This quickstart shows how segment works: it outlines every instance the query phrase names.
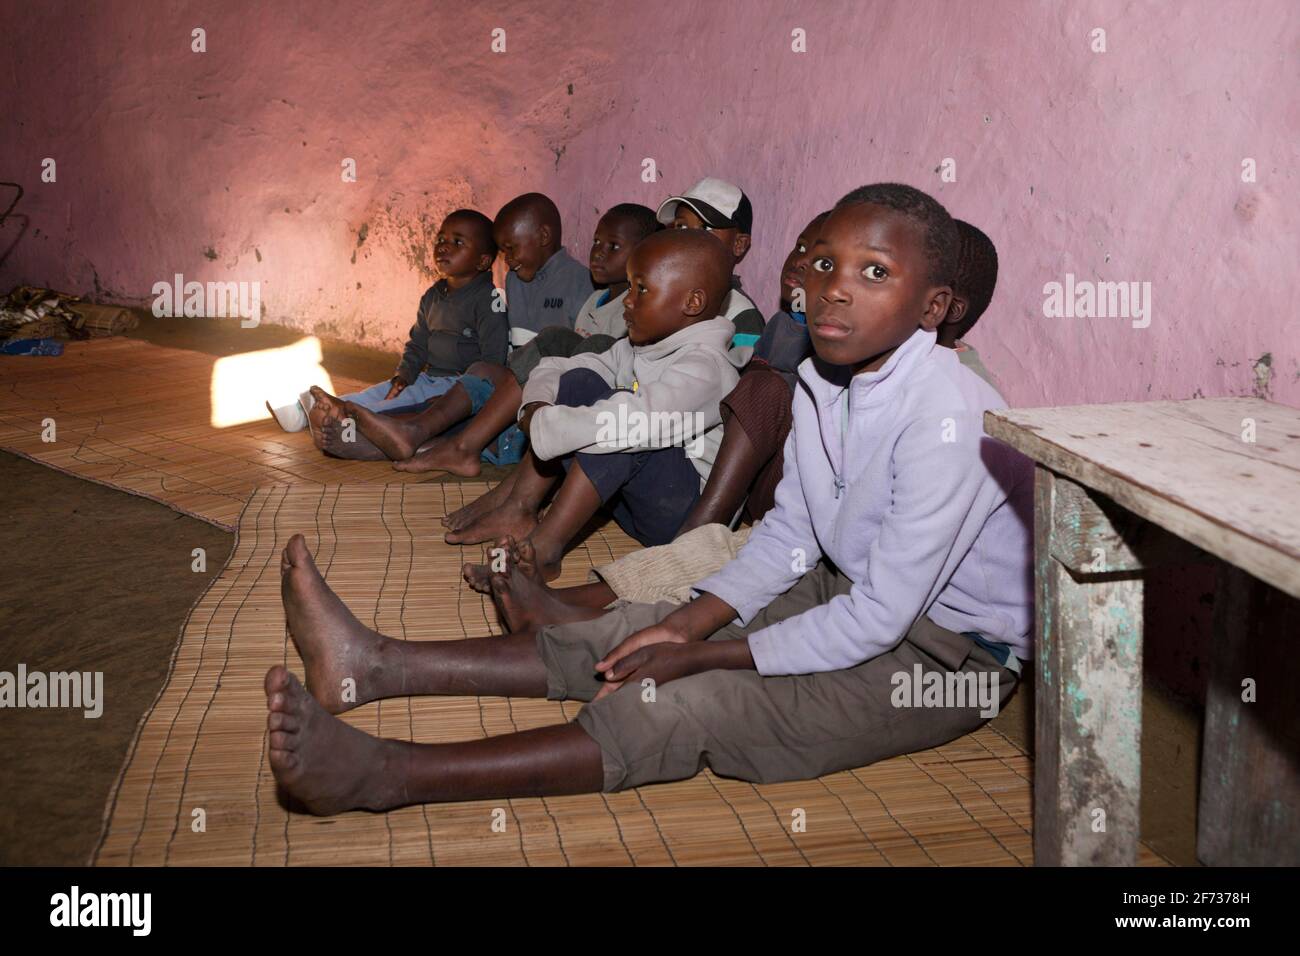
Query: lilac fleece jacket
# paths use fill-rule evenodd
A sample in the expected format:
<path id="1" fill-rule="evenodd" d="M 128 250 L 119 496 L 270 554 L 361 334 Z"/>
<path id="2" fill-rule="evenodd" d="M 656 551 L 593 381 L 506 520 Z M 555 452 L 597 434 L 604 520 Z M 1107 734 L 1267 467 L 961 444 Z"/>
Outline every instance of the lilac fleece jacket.
<path id="1" fill-rule="evenodd" d="M 940 626 L 959 632 L 974 631 L 993 641 L 1008 643 L 1018 658 L 1031 658 L 1033 463 L 983 433 L 983 411 L 1006 406 L 996 390 L 961 364 L 955 352 L 935 345 L 936 334 L 918 329 L 877 372 L 851 376 L 812 357 L 800 365 L 783 476 L 775 494 L 775 504 L 732 562 L 695 585 L 695 591 L 712 593 L 736 609 L 743 626 L 825 556 L 853 582 L 850 592 L 748 636 L 757 671 L 764 675 L 803 674 L 849 668 L 894 648 L 922 613 Z"/>

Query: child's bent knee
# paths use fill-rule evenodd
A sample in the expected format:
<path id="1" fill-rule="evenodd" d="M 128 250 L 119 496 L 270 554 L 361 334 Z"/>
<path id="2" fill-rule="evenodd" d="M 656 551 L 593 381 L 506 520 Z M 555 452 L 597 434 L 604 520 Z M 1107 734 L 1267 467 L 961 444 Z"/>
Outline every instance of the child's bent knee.
<path id="1" fill-rule="evenodd" d="M 575 406 L 589 405 L 609 395 L 613 390 L 597 372 L 587 368 L 574 368 L 563 373 L 560 378 L 556 404 Z"/>

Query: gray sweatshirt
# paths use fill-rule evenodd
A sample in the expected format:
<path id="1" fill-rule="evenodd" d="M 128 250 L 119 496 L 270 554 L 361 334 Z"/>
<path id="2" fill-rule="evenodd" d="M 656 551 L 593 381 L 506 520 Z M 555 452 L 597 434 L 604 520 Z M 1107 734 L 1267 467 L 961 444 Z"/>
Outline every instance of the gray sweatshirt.
<path id="1" fill-rule="evenodd" d="M 523 282 L 514 271 L 507 273 L 505 285 L 511 344 L 517 347 L 523 345 L 544 328 L 555 325 L 573 328 L 578 311 L 592 293 L 593 287 L 589 270 L 561 248 L 544 263 L 530 282 Z"/>
<path id="2" fill-rule="evenodd" d="M 722 425 L 719 403 L 735 386 L 748 350 L 727 350 L 735 329 L 729 319 L 720 316 L 688 326 L 652 345 L 634 346 L 624 337 L 602 353 L 579 354 L 571 358 L 543 357 L 524 388 L 521 409 L 537 401 L 550 405 L 537 411 L 532 420 L 530 439 L 534 455 L 543 460 L 551 460 L 573 452 L 612 453 L 683 445 L 704 486 L 722 440 Z M 577 367 L 594 370 L 613 388 L 624 389 L 591 406 L 572 407 L 554 405 L 563 373 Z"/>

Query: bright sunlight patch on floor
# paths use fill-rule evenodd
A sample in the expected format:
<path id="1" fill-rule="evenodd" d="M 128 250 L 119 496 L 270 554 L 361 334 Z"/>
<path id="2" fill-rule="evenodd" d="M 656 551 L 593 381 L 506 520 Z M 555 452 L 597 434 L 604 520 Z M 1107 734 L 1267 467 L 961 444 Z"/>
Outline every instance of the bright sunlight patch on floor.
<path id="1" fill-rule="evenodd" d="M 291 404 L 312 385 L 317 385 L 330 392 L 334 391 L 331 379 L 321 365 L 322 355 L 321 344 L 315 336 L 309 336 L 289 346 L 246 353 L 220 358 L 213 365 L 211 384 L 211 425 L 222 428 L 268 418 L 267 403 L 276 408 Z"/>

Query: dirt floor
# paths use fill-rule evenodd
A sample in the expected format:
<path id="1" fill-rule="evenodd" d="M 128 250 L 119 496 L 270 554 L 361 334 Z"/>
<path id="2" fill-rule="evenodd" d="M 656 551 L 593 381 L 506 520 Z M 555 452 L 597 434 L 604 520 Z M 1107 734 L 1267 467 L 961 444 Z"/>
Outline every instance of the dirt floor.
<path id="1" fill-rule="evenodd" d="M 0 670 L 13 671 L 20 661 L 33 671 L 104 671 L 104 715 L 92 720 L 73 710 L 0 710 L 0 747 L 5 785 L 0 790 L 0 865 L 81 865 L 98 839 L 104 806 L 138 722 L 162 686 L 186 613 L 228 559 L 234 536 L 153 502 L 72 477 L 6 454 L 0 454 L 0 485 L 8 491 L 8 506 L 0 516 L 0 552 L 8 554 L 11 572 L 0 578 Z M 1196 784 L 1200 749 L 1200 711 L 1190 699 L 1164 690 L 1158 679 L 1149 679 L 1144 697 L 1142 839 L 1175 864 L 1195 865 Z M 302 334 L 270 325 L 245 331 L 236 320 L 146 319 L 132 337 L 221 356 L 292 343 Z M 393 373 L 393 355 L 324 341 L 324 366 L 331 372 L 379 382 Z M 1032 753 L 1033 686 L 1024 685 L 993 725 Z M 191 571 L 193 548 L 206 550 L 206 572 Z M 497 480 L 504 473 L 486 466 L 480 479 Z"/>

